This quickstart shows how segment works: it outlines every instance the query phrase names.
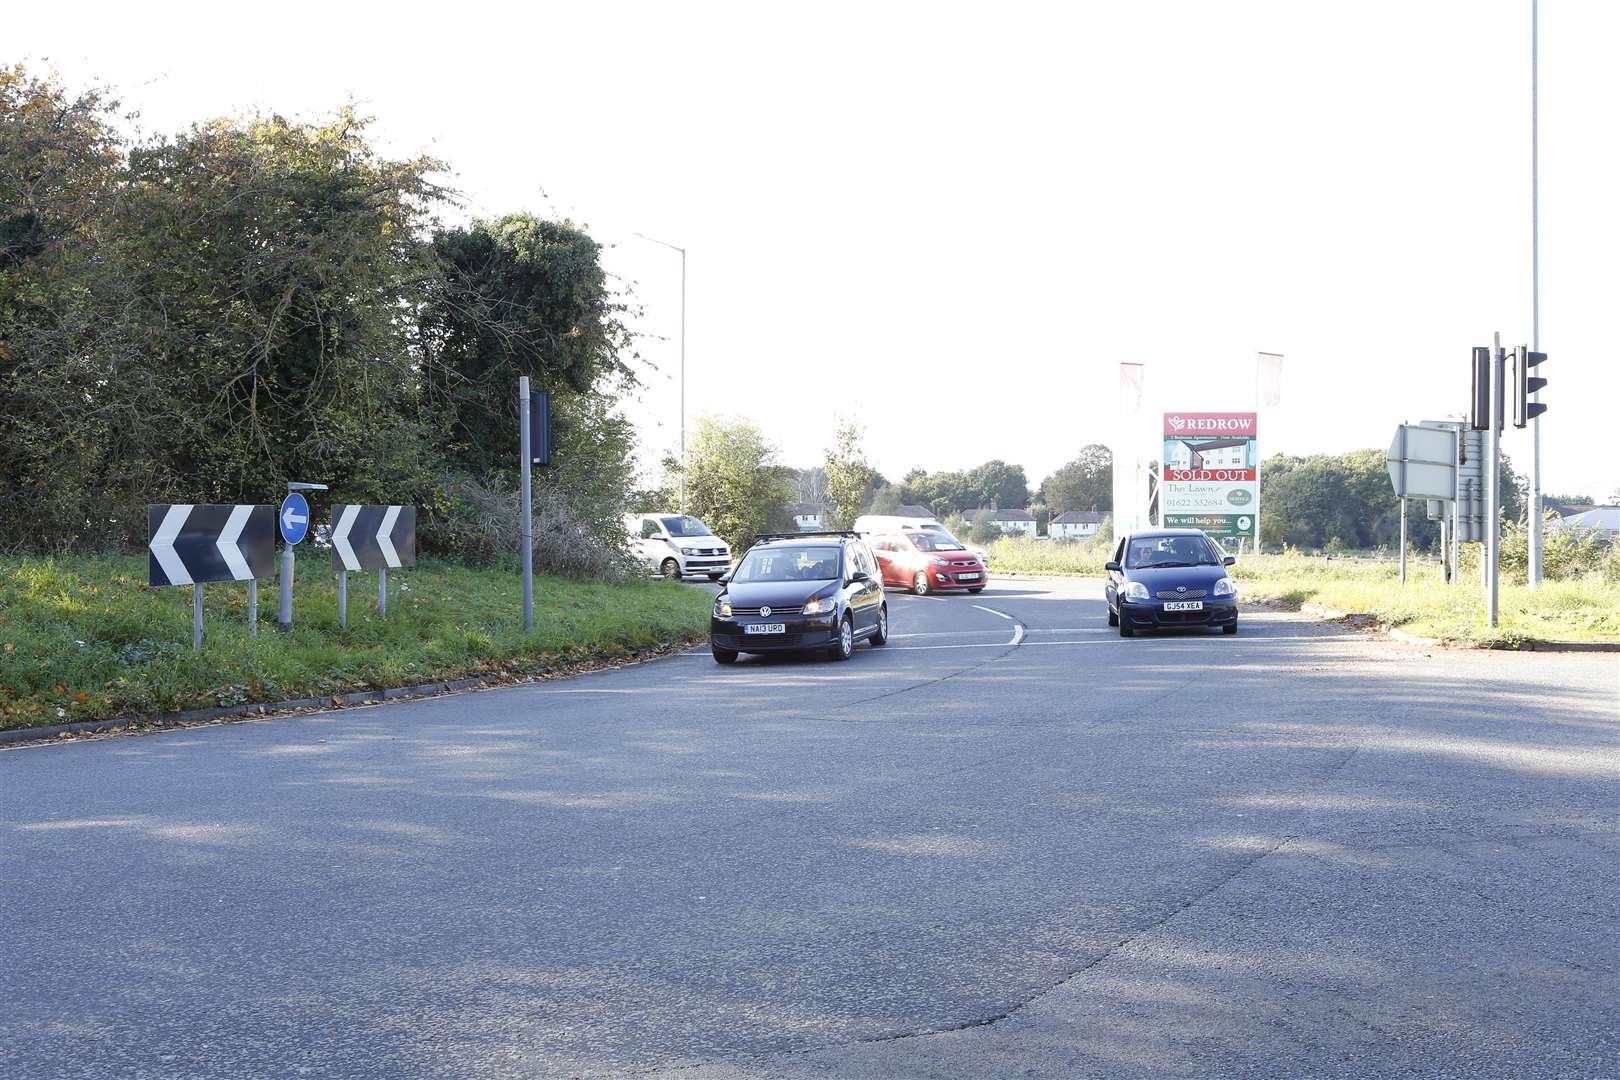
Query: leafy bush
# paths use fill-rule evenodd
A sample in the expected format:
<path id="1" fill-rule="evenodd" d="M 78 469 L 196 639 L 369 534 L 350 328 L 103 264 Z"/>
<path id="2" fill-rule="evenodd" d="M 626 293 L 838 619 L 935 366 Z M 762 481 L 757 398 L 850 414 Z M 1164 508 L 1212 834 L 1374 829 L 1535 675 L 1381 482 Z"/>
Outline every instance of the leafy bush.
<path id="1" fill-rule="evenodd" d="M 591 514 L 581 501 L 565 491 L 535 483 L 533 547 L 536 573 L 586 580 L 613 581 L 635 576 L 641 570 L 632 550 L 620 515 Z M 497 474 L 484 481 L 462 476 L 451 483 L 445 512 L 436 520 L 435 529 L 443 545 L 481 563 L 509 559 L 519 550 L 521 529 L 520 498 L 514 483 Z"/>

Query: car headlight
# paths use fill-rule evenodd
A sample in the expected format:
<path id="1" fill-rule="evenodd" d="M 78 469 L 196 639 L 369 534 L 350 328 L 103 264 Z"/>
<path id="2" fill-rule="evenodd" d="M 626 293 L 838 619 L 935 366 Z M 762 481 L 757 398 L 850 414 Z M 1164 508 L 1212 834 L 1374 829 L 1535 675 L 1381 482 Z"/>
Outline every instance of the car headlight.
<path id="1" fill-rule="evenodd" d="M 683 547 L 679 549 L 684 554 L 689 556 L 697 554 L 699 549 L 691 547 Z"/>
<path id="2" fill-rule="evenodd" d="M 948 559 L 938 556 L 934 556 L 929 558 L 929 561 L 932 565 L 943 566 L 948 565 Z"/>
<path id="3" fill-rule="evenodd" d="M 803 605 L 802 613 L 806 615 L 819 615 L 832 612 L 836 605 L 836 598 L 832 596 L 822 596 L 810 599 Z"/>
<path id="4" fill-rule="evenodd" d="M 1126 586 L 1124 590 L 1124 594 L 1127 599 L 1141 600 L 1145 600 L 1149 599 L 1149 593 L 1147 588 L 1144 583 L 1137 581 L 1131 581 Z"/>
<path id="5" fill-rule="evenodd" d="M 1235 583 L 1230 577 L 1223 577 L 1215 582 L 1212 591 L 1212 595 L 1217 597 L 1234 596 L 1237 594 Z"/>
<path id="6" fill-rule="evenodd" d="M 717 601 L 715 610 L 717 615 L 721 617 L 730 617 L 732 614 L 732 605 L 728 599 L 721 599 Z"/>

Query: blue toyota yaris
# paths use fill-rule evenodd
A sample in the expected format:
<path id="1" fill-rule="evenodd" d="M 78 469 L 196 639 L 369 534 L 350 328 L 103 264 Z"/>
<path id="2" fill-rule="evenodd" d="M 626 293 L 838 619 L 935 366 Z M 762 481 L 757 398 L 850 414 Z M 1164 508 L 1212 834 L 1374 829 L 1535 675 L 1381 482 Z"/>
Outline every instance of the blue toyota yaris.
<path id="1" fill-rule="evenodd" d="M 1235 563 L 1200 529 L 1160 529 L 1129 534 L 1121 539 L 1106 569 L 1105 598 L 1109 608 L 1108 625 L 1118 627 L 1121 637 L 1131 637 L 1136 630 L 1194 626 L 1219 626 L 1225 634 L 1237 633 L 1237 588 L 1225 569 Z"/>

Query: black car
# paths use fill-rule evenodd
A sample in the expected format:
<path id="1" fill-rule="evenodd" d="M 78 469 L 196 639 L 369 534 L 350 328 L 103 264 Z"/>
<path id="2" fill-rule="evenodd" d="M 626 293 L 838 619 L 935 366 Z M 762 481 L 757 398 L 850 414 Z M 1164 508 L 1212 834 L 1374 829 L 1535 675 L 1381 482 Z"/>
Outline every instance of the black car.
<path id="1" fill-rule="evenodd" d="M 1138 629 L 1197 626 L 1219 626 L 1225 634 L 1237 633 L 1237 588 L 1225 569 L 1235 563 L 1203 531 L 1195 529 L 1162 529 L 1129 534 L 1120 540 L 1111 561 L 1106 563 L 1105 598 L 1109 608 L 1108 625 L 1118 627 L 1121 637 L 1130 637 Z"/>
<path id="2" fill-rule="evenodd" d="M 716 599 L 711 620 L 711 651 L 717 663 L 732 664 L 740 654 L 825 650 L 833 659 L 848 660 L 861 639 L 882 646 L 888 637 L 888 613 L 880 575 L 873 555 L 856 533 L 821 532 L 763 536 L 721 580 L 725 587 Z"/>

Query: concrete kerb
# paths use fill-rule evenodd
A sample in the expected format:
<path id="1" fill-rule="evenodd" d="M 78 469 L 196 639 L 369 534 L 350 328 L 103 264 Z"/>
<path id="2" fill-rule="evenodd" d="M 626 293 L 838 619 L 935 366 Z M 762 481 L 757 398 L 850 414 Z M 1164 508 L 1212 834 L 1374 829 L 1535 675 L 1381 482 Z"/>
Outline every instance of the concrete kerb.
<path id="1" fill-rule="evenodd" d="M 700 640 L 695 637 L 632 650 L 631 656 L 569 666 L 541 666 L 503 674 L 472 677 L 393 688 L 358 691 L 325 696 L 191 710 L 148 716 L 134 716 L 0 731 L 0 750 L 33 743 L 134 730 L 144 734 L 218 722 L 254 720 L 276 716 L 333 711 L 353 706 L 528 683 L 543 679 L 568 678 L 601 670 L 631 666 L 678 654 Z"/>

